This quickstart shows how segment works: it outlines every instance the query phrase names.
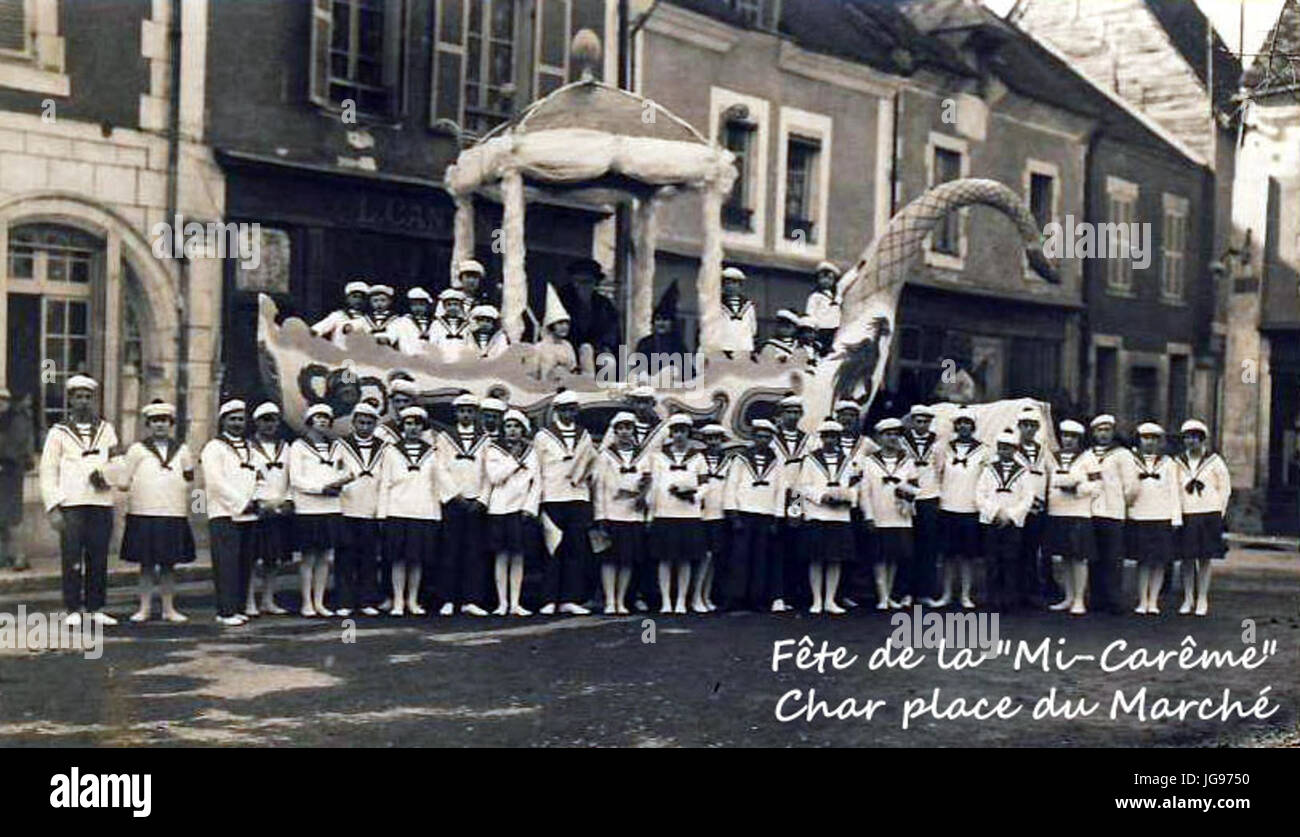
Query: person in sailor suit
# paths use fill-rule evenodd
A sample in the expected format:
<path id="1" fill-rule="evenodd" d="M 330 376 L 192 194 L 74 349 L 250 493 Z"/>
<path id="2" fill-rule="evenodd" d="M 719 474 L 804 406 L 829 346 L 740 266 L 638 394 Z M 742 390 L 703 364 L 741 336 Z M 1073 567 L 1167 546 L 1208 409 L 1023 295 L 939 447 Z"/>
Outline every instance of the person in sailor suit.
<path id="1" fill-rule="evenodd" d="M 953 413 L 952 420 L 955 435 L 944 447 L 939 509 L 944 539 L 944 590 L 935 607 L 945 606 L 951 601 L 956 571 L 960 570 L 962 607 L 970 609 L 976 606 L 971 596 L 975 560 L 982 552 L 978 509 L 975 493 L 976 485 L 983 466 L 990 457 L 985 445 L 973 436 L 977 425 L 970 409 L 962 407 Z"/>
<path id="2" fill-rule="evenodd" d="M 601 551 L 601 575 L 606 615 L 627 614 L 626 598 L 635 567 L 647 561 L 646 530 L 650 522 L 649 494 L 652 486 L 653 472 L 650 457 L 644 456 L 635 439 L 636 418 L 631 412 L 624 411 L 615 415 L 609 426 L 614 436 L 612 445 L 601 447 L 592 469 L 593 513 L 597 525 L 596 538 L 607 543 L 607 548 Z"/>
<path id="3" fill-rule="evenodd" d="M 996 457 L 982 464 L 976 483 L 975 498 L 983 533 L 988 564 L 988 606 L 993 609 L 1009 607 L 1017 600 L 1018 579 L 1016 569 L 1021 553 L 1021 536 L 1024 524 L 1035 497 L 1035 490 L 1030 468 L 1019 455 L 1021 439 L 1015 432 L 1004 430 L 996 439 Z M 971 607 L 963 597 L 963 607 Z"/>
<path id="4" fill-rule="evenodd" d="M 914 543 L 913 534 L 914 502 L 919 486 L 916 462 L 902 442 L 903 422 L 894 418 L 886 418 L 876 422 L 875 429 L 880 441 L 880 448 L 860 460 L 861 478 L 855 501 L 862 514 L 864 528 L 875 542 L 871 549 L 878 611 L 903 606 L 894 598 L 898 579 L 914 559 Z"/>
<path id="5" fill-rule="evenodd" d="M 841 451 L 848 460 L 860 468 L 863 458 L 879 449 L 878 445 L 862 431 L 861 406 L 855 401 L 844 399 L 834 403 L 834 418 L 844 429 L 840 437 Z M 854 608 L 869 592 L 871 585 L 870 575 L 873 562 L 869 560 L 859 560 L 850 564 L 841 584 L 841 600 L 847 607 Z M 856 555 L 869 557 L 873 541 L 867 534 L 860 506 L 855 503 L 851 510 Z"/>
<path id="6" fill-rule="evenodd" d="M 800 317 L 797 322 L 796 335 L 797 348 L 795 357 L 810 367 L 815 366 L 821 356 L 821 350 L 818 341 L 818 333 L 813 320 L 806 315 Z"/>
<path id="7" fill-rule="evenodd" d="M 255 597 L 255 581 L 249 582 L 244 614 L 255 617 L 262 614 L 283 615 L 289 612 L 275 603 L 274 597 L 276 577 L 280 569 L 292 562 L 292 535 L 293 503 L 289 487 L 288 444 L 281 438 L 281 410 L 274 403 L 266 401 L 253 410 L 254 435 L 248 442 L 258 476 L 255 494 L 258 518 L 254 526 L 253 572 L 260 576 L 263 589 L 260 608 Z"/>
<path id="8" fill-rule="evenodd" d="M 1183 523 L 1182 510 L 1183 494 L 1177 462 L 1164 453 L 1164 430 L 1160 425 L 1148 422 L 1138 426 L 1139 449 L 1132 453 L 1137 473 L 1133 488 L 1127 497 L 1129 553 L 1137 559 L 1139 601 L 1134 613 L 1154 615 L 1159 613 L 1159 597 L 1168 565 L 1172 561 L 1177 532 Z"/>
<path id="9" fill-rule="evenodd" d="M 589 534 L 593 521 L 588 475 L 596 452 L 595 445 L 586 429 L 577 423 L 579 400 L 574 392 L 566 390 L 552 398 L 552 423 L 538 432 L 534 442 L 541 473 L 541 511 L 560 530 L 562 537 L 555 553 L 544 564 L 541 614 L 561 613 L 583 615 L 591 612 L 582 604 L 587 598 L 591 559 Z"/>
<path id="10" fill-rule="evenodd" d="M 1207 448 L 1208 429 L 1204 423 L 1194 419 L 1184 421 L 1180 429 L 1184 444 L 1184 451 L 1175 458 L 1181 490 L 1183 524 L 1180 550 L 1184 597 L 1178 613 L 1186 615 L 1194 610 L 1197 616 L 1208 615 L 1208 592 L 1211 576 L 1211 560 L 1224 560 L 1224 550 L 1222 537 L 1224 518 L 1231 494 L 1230 475 L 1225 462 L 1219 454 Z"/>
<path id="11" fill-rule="evenodd" d="M 1052 610 L 1067 610 L 1074 615 L 1086 614 L 1085 595 L 1087 590 L 1089 563 L 1095 561 L 1095 540 L 1091 517 L 1094 498 L 1102 489 L 1102 467 L 1090 450 L 1083 448 L 1085 432 L 1083 425 L 1070 419 L 1060 423 L 1061 448 L 1050 473 L 1043 547 L 1044 558 L 1049 562 L 1059 556 L 1063 565 L 1065 595 L 1063 600 L 1050 606 Z M 1021 590 L 1025 597 L 1032 591 Z"/>
<path id="12" fill-rule="evenodd" d="M 752 421 L 753 443 L 733 457 L 723 488 L 723 506 L 732 536 L 727 564 L 725 598 L 727 609 L 744 608 L 760 611 L 774 606 L 775 593 L 784 589 L 783 564 L 774 544 L 779 533 L 778 524 L 787 512 L 786 469 L 774 445 L 776 427 L 765 418 Z"/>
<path id="13" fill-rule="evenodd" d="M 906 570 L 906 583 L 901 591 L 904 602 L 911 595 L 915 600 L 932 607 L 936 602 L 937 579 L 941 540 L 939 505 L 940 489 L 944 460 L 937 435 L 930 427 L 935 415 L 932 408 L 923 404 L 913 404 L 908 413 L 909 426 L 904 432 L 902 443 L 915 462 L 918 484 L 912 523 L 914 546 L 914 558 L 910 570 Z"/>
<path id="14" fill-rule="evenodd" d="M 823 355 L 829 352 L 841 320 L 841 304 L 837 287 L 841 271 L 830 261 L 822 261 L 817 266 L 815 273 L 815 287 L 808 297 L 805 306 L 805 312 L 816 330 L 819 353 Z"/>
<path id="15" fill-rule="evenodd" d="M 366 308 L 370 287 L 366 281 L 354 280 L 345 285 L 345 304 L 343 308 L 335 310 L 310 327 L 314 335 L 328 339 L 340 349 L 345 349 L 347 336 L 353 332 L 366 330 L 367 322 Z"/>
<path id="16" fill-rule="evenodd" d="M 781 533 L 781 553 L 774 559 L 782 564 L 782 583 L 771 591 L 773 595 L 773 612 L 782 612 L 793 608 L 785 602 L 786 596 L 802 601 L 805 591 L 807 559 L 802 552 L 803 541 L 798 530 L 802 524 L 803 517 L 799 489 L 799 473 L 810 444 L 809 436 L 798 427 L 804 413 L 803 401 L 798 395 L 790 394 L 777 401 L 775 448 L 785 471 L 786 497 L 787 508 Z"/>
<path id="17" fill-rule="evenodd" d="M 97 417 L 94 407 L 98 383 L 88 376 L 77 374 L 67 378 L 65 388 L 68 410 L 67 420 L 52 425 L 46 435 L 39 468 L 39 480 L 43 504 L 52 526 L 60 535 L 63 602 L 69 612 L 68 625 L 81 625 L 83 609 L 91 614 L 90 618 L 102 625 L 116 625 L 118 620 L 101 610 L 106 602 L 107 562 L 113 517 L 112 487 L 105 476 L 105 470 L 117 452 L 118 438 L 111 424 Z"/>
<path id="18" fill-rule="evenodd" d="M 571 325 L 570 318 L 553 287 L 548 284 L 546 306 L 543 322 L 543 333 L 533 348 L 535 361 L 534 374 L 542 382 L 557 380 L 562 374 L 578 372 L 578 362 L 574 347 L 568 338 Z"/>
<path id="19" fill-rule="evenodd" d="M 662 448 L 649 452 L 653 475 L 650 499 L 653 521 L 651 535 L 658 561 L 658 584 L 661 613 L 686 614 L 686 602 L 693 570 L 697 571 L 703 556 L 702 499 L 701 489 L 705 467 L 704 457 L 691 441 L 693 423 L 689 416 L 677 414 L 667 420 L 671 440 Z M 674 574 L 676 578 L 676 597 L 672 596 Z"/>
<path id="20" fill-rule="evenodd" d="M 205 484 L 207 514 L 209 518 L 209 538 L 217 607 L 216 622 L 230 628 L 245 624 L 249 617 L 240 610 L 246 604 L 247 590 L 256 543 L 258 467 L 245 436 L 246 406 L 242 400 L 232 399 L 221 404 L 218 411 L 218 435 L 205 445 L 200 454 L 200 462 Z"/>
<path id="21" fill-rule="evenodd" d="M 296 550 L 301 553 L 300 582 L 302 597 L 301 615 L 305 617 L 332 616 L 332 612 L 325 607 L 325 596 L 341 523 L 341 506 L 339 498 L 342 488 L 354 479 L 343 467 L 337 440 L 332 438 L 333 412 L 328 405 L 317 402 L 304 411 L 305 434 L 289 446 L 290 487 L 295 509 L 293 538 Z"/>
<path id="22" fill-rule="evenodd" d="M 630 389 L 626 395 L 626 410 L 634 415 L 634 440 L 638 448 L 644 450 L 654 450 L 668 442 L 668 429 L 657 411 L 655 391 L 651 386 L 643 384 Z M 612 445 L 616 438 L 612 422 L 602 437 L 599 447 L 603 448 Z"/>
<path id="23" fill-rule="evenodd" d="M 438 313 L 430 329 L 431 341 L 439 357 L 443 362 L 452 363 L 472 358 L 474 354 L 470 323 L 466 315 L 466 296 L 460 289 L 448 288 L 440 293 L 438 299 Z"/>
<path id="24" fill-rule="evenodd" d="M 839 443 L 843 428 L 836 420 L 827 419 L 818 425 L 820 446 L 803 457 L 799 470 L 798 483 L 804 521 L 801 533 L 804 554 L 808 560 L 808 581 L 811 593 L 810 613 L 842 614 L 846 612 L 836 600 L 843 565 L 858 559 L 854 547 L 851 509 L 857 504 L 860 475 L 857 464 L 844 455 Z"/>
<path id="25" fill-rule="evenodd" d="M 489 545 L 496 557 L 494 572 L 498 601 L 495 615 L 531 616 L 531 612 L 520 603 L 525 556 L 535 544 L 542 483 L 537 453 L 529 438 L 530 424 L 522 412 L 511 408 L 503 416 L 503 439 L 488 446 L 484 454 L 484 479 L 489 491 L 487 506 Z"/>
<path id="26" fill-rule="evenodd" d="M 461 613 L 481 617 L 489 614 L 482 606 L 485 597 L 487 573 L 485 534 L 486 508 L 482 500 L 482 456 L 491 439 L 478 427 L 479 399 L 466 392 L 454 399 L 455 425 L 440 432 L 435 451 L 439 461 L 441 480 L 439 484 L 443 518 L 443 548 L 437 589 L 444 599 L 439 615 L 452 616 L 459 604 Z"/>
<path id="27" fill-rule="evenodd" d="M 163 619 L 177 623 L 189 621 L 174 605 L 174 566 L 194 561 L 194 542 L 188 518 L 195 464 L 188 447 L 174 438 L 175 407 L 158 399 L 147 405 L 141 411 L 149 430 L 147 438 L 130 446 L 125 455 L 118 487 L 129 492 L 128 514 L 120 552 L 121 559 L 140 566 L 140 607 L 130 618 L 134 623 L 150 620 L 153 593 L 157 590 L 160 595 Z"/>
<path id="28" fill-rule="evenodd" d="M 742 292 L 745 275 L 739 268 L 733 266 L 723 269 L 721 276 L 722 291 L 720 300 L 721 314 L 717 348 L 728 357 L 752 353 L 754 349 L 754 340 L 757 333 L 757 317 L 755 305 Z"/>
<path id="29" fill-rule="evenodd" d="M 370 313 L 366 317 L 365 329 L 379 345 L 398 348 L 402 334 L 401 318 L 391 309 L 395 292 L 391 285 L 377 284 L 369 287 Z"/>
<path id="30" fill-rule="evenodd" d="M 702 519 L 704 530 L 705 551 L 699 572 L 693 576 L 692 610 L 696 613 L 712 612 L 718 609 L 713 599 L 714 580 L 720 569 L 725 574 L 727 547 L 727 526 L 724 506 L 725 494 L 724 490 L 734 453 L 724 448 L 728 436 L 723 425 L 712 423 L 704 426 L 700 431 L 705 447 L 701 454 L 704 460 L 704 472 L 701 476 Z"/>
<path id="31" fill-rule="evenodd" d="M 787 362 L 794 358 L 799 351 L 800 347 L 795 334 L 800 316 L 789 309 L 779 309 L 775 315 L 775 336 L 768 338 L 763 344 L 759 352 L 759 359 L 770 359 Z"/>
<path id="32" fill-rule="evenodd" d="M 398 316 L 391 327 L 396 336 L 396 346 L 404 355 L 421 355 L 433 352 L 435 348 L 434 335 L 434 327 L 436 322 L 431 313 L 433 298 L 424 288 L 415 287 L 408 290 L 406 295 L 408 312 Z"/>
<path id="33" fill-rule="evenodd" d="M 1125 528 L 1127 497 L 1135 488 L 1137 473 L 1133 457 L 1127 449 L 1115 443 L 1115 417 L 1102 413 L 1091 420 L 1090 425 L 1093 441 L 1090 451 L 1101 467 L 1101 489 L 1092 499 L 1092 520 L 1096 558 L 1091 574 L 1089 603 L 1093 611 L 1102 611 L 1117 615 L 1127 610 L 1120 602 L 1123 562 L 1127 550 L 1127 541 Z"/>
<path id="34" fill-rule="evenodd" d="M 390 383 L 388 399 L 391 419 L 380 424 L 375 431 L 376 437 L 390 446 L 399 443 L 404 436 L 403 424 L 400 418 L 400 412 L 409 406 L 415 406 L 420 393 L 418 386 L 413 381 L 403 378 L 398 378 Z M 434 442 L 432 429 L 426 429 L 422 434 L 422 439 L 431 446 Z"/>
<path id="35" fill-rule="evenodd" d="M 336 615 L 346 617 L 358 610 L 365 616 L 378 616 L 381 597 L 379 590 L 379 558 L 381 539 L 381 525 L 378 518 L 379 496 L 383 462 L 389 446 L 375 435 L 380 412 L 370 404 L 363 402 L 354 407 L 351 417 L 351 433 L 339 439 L 337 447 L 343 471 L 353 479 L 342 488 L 339 496 L 341 516 L 336 569 Z"/>
<path id="36" fill-rule="evenodd" d="M 1022 530 L 1020 568 L 1023 575 L 1019 588 L 1030 591 L 1040 605 L 1056 601 L 1061 598 L 1063 592 L 1055 580 L 1051 559 L 1042 549 L 1047 491 L 1049 476 L 1055 465 L 1050 450 L 1039 441 L 1040 422 L 1038 408 L 1027 405 L 1019 411 L 1016 426 L 1020 441 L 1017 452 L 1028 471 L 1027 476 L 1033 488 L 1034 500 Z"/>
<path id="37" fill-rule="evenodd" d="M 487 305 L 478 305 L 470 311 L 471 329 L 469 347 L 477 358 L 488 360 L 501 356 L 509 346 L 510 339 L 500 327 L 500 315 L 497 308 Z"/>
<path id="38" fill-rule="evenodd" d="M 391 566 L 392 603 L 391 616 L 424 616 L 427 612 L 420 603 L 419 596 L 426 563 L 433 562 L 438 551 L 441 516 L 439 487 L 440 475 L 433 446 L 423 438 L 428 426 L 428 413 L 420 406 L 408 406 L 400 413 L 403 429 L 402 440 L 384 452 L 381 461 L 377 511 L 383 535 L 384 558 Z"/>

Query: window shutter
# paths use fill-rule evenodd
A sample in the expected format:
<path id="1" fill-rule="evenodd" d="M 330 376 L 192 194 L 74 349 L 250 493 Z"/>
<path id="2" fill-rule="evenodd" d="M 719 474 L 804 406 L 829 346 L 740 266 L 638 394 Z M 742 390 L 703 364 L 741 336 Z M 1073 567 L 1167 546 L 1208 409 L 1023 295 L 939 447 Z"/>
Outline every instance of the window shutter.
<path id="1" fill-rule="evenodd" d="M 535 99 L 544 97 L 568 81 L 568 50 L 570 19 L 570 0 L 538 0 L 538 13 L 537 37 L 535 47 Z"/>
<path id="2" fill-rule="evenodd" d="M 463 120 L 463 105 L 462 98 L 465 54 L 466 18 L 466 2 L 471 0 L 438 0 L 430 110 L 432 124 L 446 119 L 459 126 Z"/>
<path id="3" fill-rule="evenodd" d="M 388 112 L 391 117 L 399 117 L 404 109 L 405 97 L 403 65 L 406 47 L 406 19 L 403 0 L 387 0 L 385 7 L 383 53 L 383 82 L 388 91 Z"/>
<path id="4" fill-rule="evenodd" d="M 332 34 L 332 0 L 313 0 L 312 4 L 309 97 L 312 102 L 319 105 L 329 105 L 329 88 L 330 50 Z"/>

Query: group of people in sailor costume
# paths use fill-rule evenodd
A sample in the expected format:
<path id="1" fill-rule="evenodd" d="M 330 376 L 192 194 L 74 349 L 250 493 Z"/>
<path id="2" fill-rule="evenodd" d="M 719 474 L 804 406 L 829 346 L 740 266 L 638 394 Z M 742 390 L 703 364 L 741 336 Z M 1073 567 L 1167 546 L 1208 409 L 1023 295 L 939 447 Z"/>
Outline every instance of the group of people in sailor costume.
<path id="1" fill-rule="evenodd" d="M 731 358 L 747 355 L 760 359 L 766 358 L 805 365 L 814 365 L 831 351 L 833 340 L 841 318 L 841 300 L 839 290 L 840 271 L 832 262 L 820 262 L 814 273 L 815 287 L 806 300 L 804 314 L 784 308 L 776 312 L 773 336 L 756 345 L 758 323 L 755 305 L 744 293 L 745 273 L 733 265 L 722 269 L 722 283 L 719 349 Z"/>

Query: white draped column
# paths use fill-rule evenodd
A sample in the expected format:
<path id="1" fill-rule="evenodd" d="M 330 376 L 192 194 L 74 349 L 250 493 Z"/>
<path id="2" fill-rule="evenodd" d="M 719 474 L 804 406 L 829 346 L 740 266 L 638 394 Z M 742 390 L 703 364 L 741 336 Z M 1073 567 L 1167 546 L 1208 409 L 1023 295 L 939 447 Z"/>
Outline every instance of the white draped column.
<path id="1" fill-rule="evenodd" d="M 721 285 L 721 266 L 724 254 L 721 221 L 721 207 L 735 177 L 735 168 L 729 168 L 717 177 L 706 182 L 702 190 L 702 213 L 704 233 L 696 284 L 697 288 L 697 303 L 700 321 L 700 338 L 698 350 L 707 353 L 715 351 L 718 344 L 722 310 L 720 305 Z"/>
<path id="2" fill-rule="evenodd" d="M 512 341 L 516 342 L 521 339 L 524 327 L 524 313 L 528 299 L 527 278 L 525 268 L 525 203 L 522 174 L 516 169 L 510 169 L 503 173 L 501 184 L 503 207 L 504 246 L 502 308 L 502 327 Z"/>
<path id="3" fill-rule="evenodd" d="M 637 341 L 651 333 L 654 301 L 654 282 L 656 266 L 657 231 L 657 210 L 660 203 L 659 191 L 649 197 L 637 202 L 632 214 L 633 258 L 631 282 L 631 314 L 628 326 L 628 344 L 634 346 Z"/>
<path id="4" fill-rule="evenodd" d="M 453 248 L 449 274 L 452 287 L 459 287 L 458 268 L 461 261 L 473 258 L 475 247 L 474 208 L 472 193 L 461 193 L 454 196 L 455 212 L 453 222 Z"/>

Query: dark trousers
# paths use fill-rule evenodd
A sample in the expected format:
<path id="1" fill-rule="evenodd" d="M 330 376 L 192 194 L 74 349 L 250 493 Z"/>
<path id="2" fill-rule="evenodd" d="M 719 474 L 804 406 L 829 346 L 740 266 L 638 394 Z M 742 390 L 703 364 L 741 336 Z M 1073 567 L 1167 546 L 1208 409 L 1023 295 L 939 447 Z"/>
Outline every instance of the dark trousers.
<path id="1" fill-rule="evenodd" d="M 1096 556 L 1090 571 L 1089 608 L 1094 611 L 1103 611 L 1117 614 L 1125 611 L 1119 600 L 1122 594 L 1125 525 L 1123 521 L 1097 517 L 1093 521 L 1096 550 Z"/>
<path id="2" fill-rule="evenodd" d="M 990 609 L 1010 609 L 1019 601 L 1025 592 L 1022 587 L 1025 577 L 1020 571 L 1023 545 L 1023 531 L 1013 525 L 999 526 L 985 525 L 983 529 L 983 538 L 985 547 L 987 591 L 985 604 Z"/>
<path id="3" fill-rule="evenodd" d="M 489 568 L 485 547 L 486 524 L 482 506 L 474 501 L 454 499 L 443 506 L 443 547 L 438 569 L 438 591 L 444 603 L 482 605 L 487 587 Z"/>
<path id="4" fill-rule="evenodd" d="M 227 617 L 242 613 L 245 605 L 250 581 L 255 539 L 253 522 L 233 522 L 228 516 L 209 520 L 209 537 L 218 616 Z"/>
<path id="5" fill-rule="evenodd" d="M 1063 591 L 1053 582 L 1051 574 L 1051 556 L 1039 556 L 1045 515 L 1038 513 L 1030 513 L 1026 518 L 1021 533 L 1021 542 L 1019 562 L 1020 581 L 1019 585 L 1025 605 L 1036 606 L 1046 603 L 1054 602 L 1063 596 Z M 1046 558 L 1046 572 L 1044 572 L 1043 562 Z"/>
<path id="6" fill-rule="evenodd" d="M 770 599 L 785 599 L 787 604 L 811 602 L 811 590 L 808 580 L 808 560 L 802 547 L 803 520 L 787 519 L 779 522 L 775 550 L 770 552 L 770 561 L 774 566 L 768 592 Z"/>
<path id="7" fill-rule="evenodd" d="M 856 560 L 844 565 L 840 590 L 842 598 L 849 598 L 860 604 L 873 594 L 874 586 L 873 566 L 874 542 L 859 509 L 855 508 L 851 510 L 851 523 L 853 534 L 853 546 Z"/>
<path id="8" fill-rule="evenodd" d="M 68 611 L 75 612 L 82 610 L 99 611 L 106 603 L 107 561 L 113 521 L 113 508 L 109 506 L 73 506 L 61 508 L 64 526 L 60 536 L 62 567 L 62 585 L 64 604 Z"/>
<path id="9" fill-rule="evenodd" d="M 589 595 L 588 583 L 592 561 L 590 549 L 590 530 L 593 524 L 591 503 L 583 501 L 547 502 L 540 508 L 562 532 L 562 538 L 555 555 L 544 557 L 544 569 L 542 583 L 542 603 L 583 603 Z"/>
<path id="10" fill-rule="evenodd" d="M 915 600 L 926 597 L 935 598 L 937 583 L 937 566 L 939 551 L 939 498 L 916 500 L 913 524 L 914 550 L 913 559 L 907 567 L 900 565 L 897 572 L 896 587 L 902 595 L 911 594 Z"/>
<path id="11" fill-rule="evenodd" d="M 382 599 L 378 586 L 379 578 L 380 526 L 378 520 L 358 517 L 343 517 L 340 529 L 340 542 L 336 550 L 336 607 L 354 610 L 364 607 L 377 605 Z"/>
<path id="12" fill-rule="evenodd" d="M 732 534 L 726 568 L 725 596 L 729 606 L 765 610 L 783 587 L 783 562 L 779 555 L 773 553 L 777 530 L 776 519 L 770 516 L 740 512 L 731 522 Z"/>

